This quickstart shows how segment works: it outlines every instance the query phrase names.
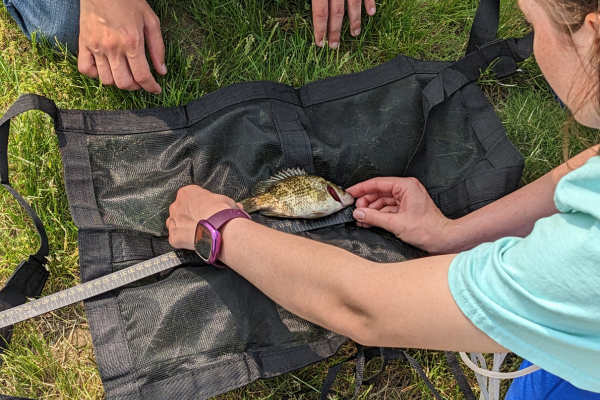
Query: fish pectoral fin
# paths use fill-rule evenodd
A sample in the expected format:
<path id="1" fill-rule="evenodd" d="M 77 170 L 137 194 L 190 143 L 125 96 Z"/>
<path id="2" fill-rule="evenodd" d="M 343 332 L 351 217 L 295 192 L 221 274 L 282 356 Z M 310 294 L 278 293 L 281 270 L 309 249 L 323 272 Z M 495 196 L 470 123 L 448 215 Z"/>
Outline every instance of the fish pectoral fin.
<path id="1" fill-rule="evenodd" d="M 309 216 L 306 217 L 309 219 L 311 219 L 324 217 L 329 215 L 330 213 L 326 211 L 312 211 Z"/>
<path id="2" fill-rule="evenodd" d="M 274 212 L 267 210 L 260 210 L 259 213 L 265 216 L 274 217 L 279 217 L 284 217 Z"/>
<path id="3" fill-rule="evenodd" d="M 269 191 L 277 182 L 278 181 L 274 181 L 268 180 L 266 181 L 262 181 L 257 183 L 252 192 L 253 196 L 257 196 L 265 193 Z"/>
<path id="4" fill-rule="evenodd" d="M 239 203 L 242 204 L 244 211 L 248 213 L 251 213 L 256 211 L 260 209 L 256 202 L 256 198 L 255 197 L 251 197 L 240 201 Z"/>

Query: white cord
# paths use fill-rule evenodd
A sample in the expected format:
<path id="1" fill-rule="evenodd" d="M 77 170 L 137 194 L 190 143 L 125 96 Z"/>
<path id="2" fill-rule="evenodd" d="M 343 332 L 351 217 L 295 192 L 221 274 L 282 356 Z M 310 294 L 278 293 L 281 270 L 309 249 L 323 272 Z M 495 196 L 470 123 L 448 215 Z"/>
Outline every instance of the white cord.
<path id="1" fill-rule="evenodd" d="M 475 373 L 476 378 L 481 390 L 480 400 L 500 400 L 500 379 L 511 379 L 523 376 L 533 372 L 540 368 L 534 365 L 516 372 L 506 373 L 499 372 L 500 367 L 508 353 L 494 353 L 492 371 L 488 371 L 485 359 L 481 353 L 471 353 L 469 358 L 465 352 L 459 352 L 461 358 Z M 477 366 L 478 361 L 481 367 Z"/>
<path id="2" fill-rule="evenodd" d="M 463 361 L 475 372 L 484 376 L 489 377 L 501 379 L 511 379 L 519 377 L 524 376 L 537 370 L 541 368 L 539 366 L 533 365 L 522 370 L 514 372 L 506 373 L 502 373 L 485 369 L 480 368 L 467 357 L 466 353 L 460 352 L 460 356 Z M 482 358 L 483 358 L 480 353 L 475 353 Z M 481 365 L 485 367 L 485 363 Z M 496 353 L 499 354 L 504 354 L 502 353 Z"/>

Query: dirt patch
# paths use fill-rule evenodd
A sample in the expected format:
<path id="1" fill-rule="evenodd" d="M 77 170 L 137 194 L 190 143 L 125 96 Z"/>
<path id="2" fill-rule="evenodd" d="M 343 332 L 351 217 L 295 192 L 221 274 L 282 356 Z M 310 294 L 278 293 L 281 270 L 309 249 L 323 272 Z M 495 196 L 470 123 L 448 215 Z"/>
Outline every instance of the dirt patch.
<path id="1" fill-rule="evenodd" d="M 175 44 L 185 58 L 190 59 L 193 65 L 198 62 L 199 66 L 202 62 L 200 55 L 200 49 L 205 45 L 205 37 L 199 25 L 191 15 L 184 9 L 180 7 L 172 7 L 166 17 L 162 19 L 161 24 L 165 46 L 169 42 Z"/>

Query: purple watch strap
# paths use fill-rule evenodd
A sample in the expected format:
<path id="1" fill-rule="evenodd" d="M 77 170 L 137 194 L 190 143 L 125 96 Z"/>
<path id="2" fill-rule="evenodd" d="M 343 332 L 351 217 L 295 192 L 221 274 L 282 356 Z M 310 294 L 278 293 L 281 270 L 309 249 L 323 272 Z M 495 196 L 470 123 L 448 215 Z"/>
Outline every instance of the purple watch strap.
<path id="1" fill-rule="evenodd" d="M 205 220 L 217 230 L 223 225 L 231 219 L 240 217 L 250 219 L 252 218 L 247 213 L 242 210 L 231 209 L 227 209 L 218 212 L 213 215 L 209 218 Z"/>

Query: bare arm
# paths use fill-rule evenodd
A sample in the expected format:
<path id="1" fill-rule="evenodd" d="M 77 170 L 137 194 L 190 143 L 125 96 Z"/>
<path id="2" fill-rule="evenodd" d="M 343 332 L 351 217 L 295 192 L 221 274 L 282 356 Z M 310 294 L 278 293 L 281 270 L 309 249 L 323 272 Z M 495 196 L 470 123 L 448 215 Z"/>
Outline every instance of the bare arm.
<path id="1" fill-rule="evenodd" d="M 462 313 L 453 299 L 447 283 L 448 267 L 454 256 L 449 255 L 392 264 L 379 264 L 368 261 L 342 249 L 307 239 L 279 232 L 244 219 L 233 219 L 222 229 L 223 245 L 220 259 L 255 285 L 276 302 L 297 315 L 324 327 L 349 337 L 365 345 L 487 352 L 503 351 L 503 348 L 474 326 Z M 221 209 L 237 206 L 231 199 L 211 193 L 196 186 L 188 186 L 180 190 L 176 201 L 170 208 L 171 217 L 167 220 L 171 244 L 176 247 L 193 248 L 193 234 L 197 221 L 208 217 Z"/>
<path id="2" fill-rule="evenodd" d="M 377 226 L 387 230 L 409 243 L 435 254 L 457 253 L 474 247 L 482 243 L 493 241 L 506 236 L 524 237 L 531 232 L 536 221 L 558 212 L 554 204 L 553 196 L 558 181 L 569 172 L 581 166 L 590 158 L 598 154 L 599 145 L 581 153 L 530 184 L 484 207 L 456 220 L 450 220 L 444 217 L 428 195 L 424 187 L 415 178 L 376 178 L 351 187 L 347 191 L 357 198 L 356 204 L 359 208 L 354 215 L 360 221 L 362 226 Z M 365 215 L 356 214 L 362 211 Z"/>

